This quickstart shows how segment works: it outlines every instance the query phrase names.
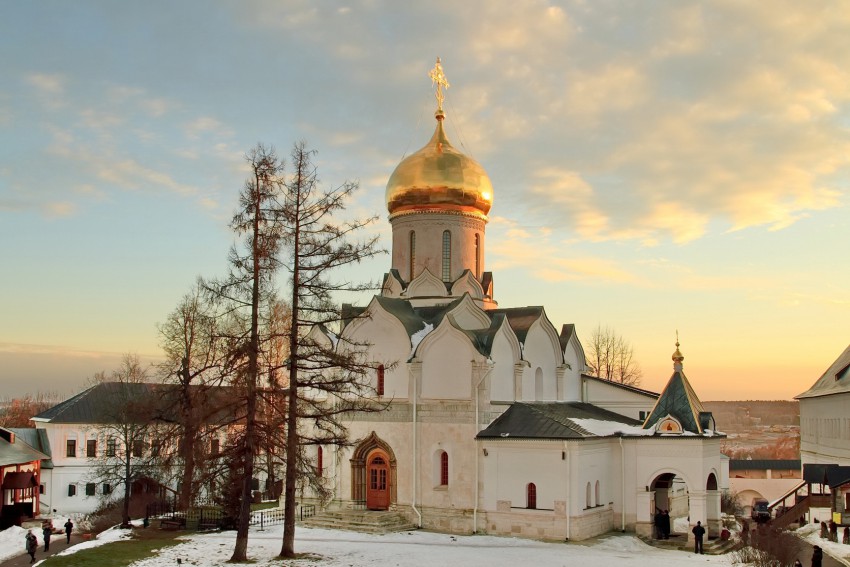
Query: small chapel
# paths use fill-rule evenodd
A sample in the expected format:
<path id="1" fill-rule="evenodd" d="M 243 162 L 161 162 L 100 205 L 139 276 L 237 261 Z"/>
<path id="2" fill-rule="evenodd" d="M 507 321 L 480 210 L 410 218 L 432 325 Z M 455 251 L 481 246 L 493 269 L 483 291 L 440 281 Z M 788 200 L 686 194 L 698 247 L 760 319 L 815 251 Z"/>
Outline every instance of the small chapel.
<path id="1" fill-rule="evenodd" d="M 317 468 L 332 488 L 333 498 L 324 504 L 326 510 L 367 510 L 402 515 L 415 526 L 453 533 L 488 533 L 561 541 L 582 540 L 616 529 L 651 537 L 655 513 L 664 509 L 691 528 L 700 520 L 712 536 L 720 532 L 720 490 L 723 480 L 720 434 L 685 375 L 678 340 L 672 358 L 672 375 L 661 394 L 590 376 L 575 325 L 554 325 L 541 305 L 502 307 L 494 294 L 494 274 L 486 269 L 486 228 L 494 197 L 494 187 L 483 166 L 454 147 L 445 133 L 444 90 L 448 85 L 439 59 L 430 74 L 437 99 L 434 134 L 422 148 L 404 158 L 390 175 L 386 189 L 386 204 L 392 231 L 391 265 L 379 293 L 365 306 L 343 305 L 341 335 L 355 343 L 369 343 L 368 356 L 376 362 L 371 385 L 386 411 L 348 415 L 351 448 L 314 447 Z"/>

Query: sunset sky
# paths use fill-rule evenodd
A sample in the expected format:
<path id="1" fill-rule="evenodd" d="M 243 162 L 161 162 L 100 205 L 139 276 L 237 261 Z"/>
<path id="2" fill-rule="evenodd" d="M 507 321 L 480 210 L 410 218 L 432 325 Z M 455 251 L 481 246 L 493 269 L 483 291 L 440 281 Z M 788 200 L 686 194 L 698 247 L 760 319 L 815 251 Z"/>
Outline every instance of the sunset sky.
<path id="1" fill-rule="evenodd" d="M 300 139 L 316 150 L 321 182 L 331 185 L 359 179 L 361 190 L 348 209 L 355 215 L 379 214 L 383 246 L 391 245 L 383 193 L 387 179 L 400 159 L 425 144 L 433 130 L 434 97 L 428 73 L 439 55 L 449 81 L 446 131 L 453 144 L 485 166 L 496 192 L 487 232 L 486 269 L 494 271 L 495 297 L 501 307 L 544 305 L 553 324 L 575 323 L 583 341 L 597 325 L 610 326 L 632 343 L 644 373 L 642 387 L 659 391 L 670 377 L 677 328 L 686 372 L 701 399 L 788 399 L 808 388 L 850 342 L 850 14 L 847 2 L 535 1 L 194 1 L 100 2 L 3 2 L 0 18 L 0 397 L 38 391 L 76 392 L 95 371 L 113 369 L 122 352 L 138 353 L 146 362 L 159 356 L 157 326 L 200 276 L 223 276 L 232 236 L 227 227 L 246 174 L 244 155 L 257 142 L 275 145 L 283 156 Z M 356 277 L 378 279 L 390 266 L 385 256 L 358 269 Z"/>

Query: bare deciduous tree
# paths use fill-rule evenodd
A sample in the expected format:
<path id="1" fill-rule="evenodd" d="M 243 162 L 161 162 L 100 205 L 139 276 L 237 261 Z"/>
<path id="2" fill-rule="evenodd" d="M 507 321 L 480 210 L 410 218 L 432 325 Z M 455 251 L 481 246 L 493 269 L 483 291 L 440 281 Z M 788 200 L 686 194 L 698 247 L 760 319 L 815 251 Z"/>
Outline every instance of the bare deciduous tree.
<path id="1" fill-rule="evenodd" d="M 233 332 L 226 338 L 229 360 L 226 366 L 231 378 L 229 387 L 234 396 L 238 396 L 244 405 L 239 433 L 228 456 L 231 470 L 237 466 L 238 472 L 233 475 L 239 478 L 242 486 L 237 523 L 237 537 L 231 561 L 246 561 L 251 498 L 255 463 L 261 447 L 261 425 L 258 419 L 259 395 L 261 384 L 262 331 L 263 307 L 269 305 L 273 292 L 275 275 L 281 265 L 278 256 L 283 235 L 282 174 L 283 165 L 273 149 L 259 144 L 245 156 L 251 172 L 240 195 L 239 207 L 230 224 L 231 229 L 243 239 L 242 246 L 231 248 L 229 259 L 231 267 L 229 275 L 224 281 L 206 283 L 221 311 L 229 318 Z"/>
<path id="2" fill-rule="evenodd" d="M 148 371 L 140 362 L 137 356 L 128 354 L 124 356 L 120 367 L 109 375 L 98 373 L 94 379 L 101 391 L 101 399 L 95 420 L 97 437 L 106 446 L 89 457 L 93 464 L 91 480 L 97 483 L 123 486 L 122 515 L 122 526 L 130 526 L 130 507 L 131 489 L 134 482 L 147 478 L 154 480 L 158 478 L 161 468 L 158 464 L 158 451 L 149 449 L 158 413 L 158 396 L 152 384 L 147 383 Z"/>
<path id="3" fill-rule="evenodd" d="M 175 452 L 168 452 L 164 457 L 163 464 L 166 470 L 177 469 L 177 483 L 179 487 L 177 504 L 180 509 L 186 509 L 195 501 L 204 478 L 199 471 L 208 455 L 205 436 L 213 425 L 210 419 L 218 413 L 222 396 L 213 394 L 212 389 L 221 384 L 225 353 L 219 335 L 217 318 L 212 306 L 205 300 L 203 284 L 198 283 L 181 301 L 159 328 L 161 343 L 166 358 L 159 366 L 160 373 L 167 382 L 176 384 L 176 388 L 165 390 L 168 399 L 162 405 L 174 408 L 163 417 L 172 426 L 162 433 L 165 437 L 177 440 Z"/>
<path id="4" fill-rule="evenodd" d="M 290 257 L 290 306 L 288 383 L 285 388 L 287 403 L 284 499 L 285 517 L 281 557 L 294 558 L 296 488 L 299 480 L 315 479 L 314 487 L 321 491 L 322 485 L 313 466 L 304 457 L 304 446 L 343 445 L 348 443 L 348 432 L 340 418 L 350 411 L 381 411 L 372 401 L 368 378 L 375 365 L 365 358 L 366 345 L 349 343 L 325 331 L 341 322 L 337 293 L 373 290 L 375 284 L 357 284 L 345 279 L 334 279 L 336 269 L 354 264 L 384 252 L 377 247 L 377 235 L 355 241 L 364 228 L 375 221 L 376 217 L 340 223 L 333 215 L 342 211 L 358 184 L 350 182 L 325 190 L 319 190 L 315 166 L 312 162 L 313 153 L 302 142 L 295 145 L 291 155 L 293 170 L 286 183 L 286 243 Z M 322 334 L 310 333 L 318 328 L 325 330 Z"/>
<path id="5" fill-rule="evenodd" d="M 627 385 L 638 386 L 642 377 L 642 371 L 634 356 L 633 348 L 631 344 L 609 327 L 603 327 L 599 325 L 592 332 L 586 344 L 587 352 L 586 361 L 591 370 L 597 377 Z"/>

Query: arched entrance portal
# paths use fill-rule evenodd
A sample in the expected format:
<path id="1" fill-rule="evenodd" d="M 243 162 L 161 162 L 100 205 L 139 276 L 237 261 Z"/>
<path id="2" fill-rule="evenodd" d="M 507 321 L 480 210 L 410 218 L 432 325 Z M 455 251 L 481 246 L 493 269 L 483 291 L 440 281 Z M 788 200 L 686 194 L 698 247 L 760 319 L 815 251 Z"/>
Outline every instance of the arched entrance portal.
<path id="1" fill-rule="evenodd" d="M 366 505 L 367 509 L 374 510 L 387 510 L 390 504 L 389 491 L 389 460 L 386 454 L 380 450 L 373 450 L 367 458 L 367 470 Z"/>
<path id="2" fill-rule="evenodd" d="M 649 488 L 653 496 L 650 513 L 652 518 L 666 511 L 669 516 L 670 529 L 672 533 L 676 533 L 676 519 L 681 518 L 687 518 L 689 514 L 689 497 L 688 488 L 684 480 L 673 473 L 664 473 L 657 476 L 652 482 Z"/>
<path id="3" fill-rule="evenodd" d="M 373 431 L 355 447 L 351 460 L 352 498 L 355 507 L 363 507 L 373 510 L 387 510 L 397 501 L 396 480 L 397 476 L 395 455 L 390 446 Z"/>

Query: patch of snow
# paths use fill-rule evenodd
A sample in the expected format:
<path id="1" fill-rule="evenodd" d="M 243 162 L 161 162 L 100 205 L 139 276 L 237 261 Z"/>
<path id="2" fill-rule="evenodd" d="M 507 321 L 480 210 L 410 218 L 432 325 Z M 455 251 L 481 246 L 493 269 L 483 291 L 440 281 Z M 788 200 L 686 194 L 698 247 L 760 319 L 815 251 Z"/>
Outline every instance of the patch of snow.
<path id="1" fill-rule="evenodd" d="M 817 545 L 821 547 L 825 553 L 835 558 L 839 558 L 846 564 L 850 559 L 850 546 L 844 544 L 839 542 L 833 542 L 827 539 L 820 538 L 820 525 L 816 523 L 811 523 L 797 529 L 795 533 L 800 537 L 813 545 Z M 843 528 L 839 528 L 838 536 L 840 541 L 842 535 Z"/>
<path id="2" fill-rule="evenodd" d="M 655 428 L 644 429 L 640 426 L 634 426 L 612 421 L 607 421 L 592 419 L 586 419 L 570 418 L 571 422 L 592 434 L 598 436 L 609 436 L 621 434 L 628 436 L 651 436 L 655 434 Z"/>
<path id="3" fill-rule="evenodd" d="M 328 330 L 326 330 L 326 334 L 332 343 L 334 349 L 336 349 L 339 341 L 339 337 L 334 333 Z"/>
<path id="4" fill-rule="evenodd" d="M 416 349 L 420 343 L 434 328 L 433 324 L 426 323 L 424 327 L 415 333 L 411 337 L 411 348 L 410 357 L 414 357 Z"/>
<path id="5" fill-rule="evenodd" d="M 653 548 L 631 535 L 613 534 L 582 543 L 551 543 L 517 538 L 477 535 L 465 536 L 416 531 L 377 535 L 343 531 L 307 528 L 298 526 L 296 532 L 295 551 L 303 556 L 296 562 L 303 567 L 355 567 L 373 565 L 415 567 L 444 567 L 448 565 L 511 567 L 518 565 L 552 566 L 577 565 L 616 565 L 620 567 L 643 567 L 647 565 L 706 566 L 731 564 L 729 557 L 701 555 Z M 235 531 L 211 534 L 194 534 L 180 538 L 184 542 L 157 551 L 155 556 L 133 563 L 131 567 L 173 567 L 180 558 L 182 565 L 226 567 L 233 550 Z M 281 566 L 278 556 L 282 542 L 282 526 L 272 526 L 263 531 L 251 528 L 248 545 L 249 558 L 256 567 Z"/>

